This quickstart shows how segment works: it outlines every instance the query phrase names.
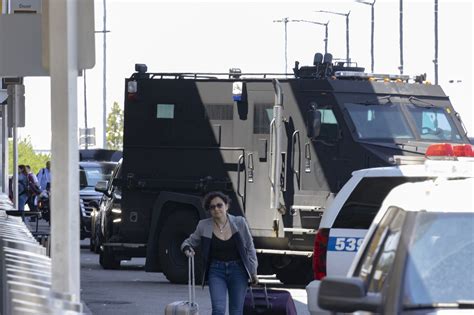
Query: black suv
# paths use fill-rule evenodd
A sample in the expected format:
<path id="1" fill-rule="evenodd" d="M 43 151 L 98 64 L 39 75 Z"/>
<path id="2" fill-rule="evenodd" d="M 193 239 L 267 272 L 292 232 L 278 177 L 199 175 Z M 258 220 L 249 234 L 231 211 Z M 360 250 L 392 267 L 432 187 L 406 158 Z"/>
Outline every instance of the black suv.
<path id="1" fill-rule="evenodd" d="M 91 236 L 91 215 L 94 211 L 94 209 L 98 209 L 100 201 L 102 197 L 102 193 L 95 191 L 95 186 L 98 181 L 110 180 L 109 179 L 117 163 L 108 161 L 79 161 L 80 177 L 80 236 L 81 240 Z"/>
<path id="2" fill-rule="evenodd" d="M 102 243 L 109 242 L 113 242 L 111 236 L 114 228 L 119 228 L 121 220 L 121 170 L 122 160 L 120 160 L 115 168 L 109 181 L 101 181 L 96 186 L 96 190 L 103 193 L 99 210 L 93 217 L 91 241 L 91 249 L 100 254 L 99 262 L 104 269 L 116 269 L 120 267 L 120 258 L 125 259 L 128 257 L 117 257 L 108 247 L 104 247 Z"/>

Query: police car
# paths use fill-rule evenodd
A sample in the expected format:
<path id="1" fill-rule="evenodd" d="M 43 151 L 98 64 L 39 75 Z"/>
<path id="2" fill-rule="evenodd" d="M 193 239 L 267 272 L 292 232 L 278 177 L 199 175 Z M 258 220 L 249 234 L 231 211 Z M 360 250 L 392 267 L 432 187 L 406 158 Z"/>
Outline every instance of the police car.
<path id="1" fill-rule="evenodd" d="M 346 277 L 327 277 L 323 279 L 320 287 L 318 300 L 320 307 L 333 312 L 353 312 L 360 311 L 385 314 L 474 314 L 474 276 L 471 269 L 474 264 L 474 201 L 472 193 L 474 189 L 474 178 L 450 177 L 438 177 L 424 182 L 403 184 L 395 188 L 389 193 L 369 230 L 365 239 Z"/>
<path id="2" fill-rule="evenodd" d="M 328 313 L 318 308 L 317 297 L 321 281 L 326 275 L 337 276 L 345 276 L 353 260 L 363 241 L 366 234 L 384 199 L 393 188 L 405 183 L 419 182 L 440 177 L 473 177 L 472 145 L 453 145 L 441 143 L 432 145 L 426 150 L 426 158 L 418 159 L 407 157 L 393 157 L 399 166 L 366 169 L 353 172 L 351 179 L 345 184 L 329 207 L 325 211 L 315 238 L 313 257 L 313 268 L 315 280 L 310 283 L 306 288 L 308 299 L 308 308 L 311 315 Z"/>

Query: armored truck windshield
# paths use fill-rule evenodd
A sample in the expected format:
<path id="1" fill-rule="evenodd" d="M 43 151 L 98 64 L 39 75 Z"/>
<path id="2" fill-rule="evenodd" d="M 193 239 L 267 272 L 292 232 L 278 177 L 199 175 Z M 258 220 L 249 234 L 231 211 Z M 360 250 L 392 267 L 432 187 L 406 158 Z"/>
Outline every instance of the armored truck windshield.
<path id="1" fill-rule="evenodd" d="M 449 115 L 450 109 L 431 105 L 417 105 L 401 103 L 377 104 L 363 104 L 347 103 L 345 106 L 355 127 L 358 139 L 363 140 L 367 140 L 396 142 L 402 140 L 433 141 L 447 141 L 457 143 L 463 142 L 462 138 L 454 124 L 451 116 Z"/>

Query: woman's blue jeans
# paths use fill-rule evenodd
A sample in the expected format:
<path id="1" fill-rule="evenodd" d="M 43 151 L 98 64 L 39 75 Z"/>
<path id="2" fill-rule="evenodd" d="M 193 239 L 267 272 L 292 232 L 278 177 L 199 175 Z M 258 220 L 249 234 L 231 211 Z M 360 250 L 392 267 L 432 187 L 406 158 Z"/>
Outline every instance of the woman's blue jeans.
<path id="1" fill-rule="evenodd" d="M 229 315 L 239 315 L 243 314 L 244 301 L 248 286 L 248 275 L 241 261 L 228 261 L 228 262 L 213 260 L 209 266 L 208 281 L 212 307 L 212 315 L 224 315 L 226 310 L 227 292 L 229 296 Z"/>

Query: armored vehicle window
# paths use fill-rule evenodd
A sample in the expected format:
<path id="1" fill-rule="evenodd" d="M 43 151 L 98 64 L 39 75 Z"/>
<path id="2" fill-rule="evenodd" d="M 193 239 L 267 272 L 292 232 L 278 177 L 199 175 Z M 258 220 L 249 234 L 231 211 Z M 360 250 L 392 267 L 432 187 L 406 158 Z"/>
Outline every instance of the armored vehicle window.
<path id="1" fill-rule="evenodd" d="M 321 114 L 321 126 L 320 133 L 318 137 L 318 138 L 323 139 L 337 139 L 338 137 L 338 123 L 332 109 L 317 109 Z"/>
<path id="2" fill-rule="evenodd" d="M 412 116 L 418 133 L 421 139 L 426 140 L 445 140 L 457 142 L 462 140 L 452 121 L 450 116 L 445 113 L 450 109 L 446 108 L 429 107 L 415 106 L 410 104 L 406 107 Z"/>
<path id="3" fill-rule="evenodd" d="M 348 103 L 346 107 L 353 122 L 356 127 L 356 131 L 358 135 L 359 139 L 413 139 L 414 137 L 405 118 L 402 113 L 400 108 L 400 104 L 388 104 L 380 105 L 376 104 L 372 105 L 360 104 L 356 104 Z"/>
<path id="4" fill-rule="evenodd" d="M 387 194 L 395 187 L 403 183 L 410 182 L 416 182 L 428 179 L 424 177 L 374 177 L 372 178 L 368 177 L 361 180 L 361 181 L 351 194 L 340 211 L 334 223 L 333 228 L 345 228 L 368 229 Z"/>
<path id="5" fill-rule="evenodd" d="M 226 104 L 222 105 L 218 104 L 216 105 L 212 104 L 206 104 L 205 106 L 207 118 L 210 120 L 233 120 L 233 105 L 231 104 Z"/>
<path id="6" fill-rule="evenodd" d="M 173 104 L 157 104 L 157 112 L 156 117 L 160 119 L 174 119 L 174 113 L 175 105 Z"/>
<path id="7" fill-rule="evenodd" d="M 254 134 L 269 134 L 270 128 L 269 128 L 271 120 L 273 119 L 273 104 L 255 104 L 254 109 L 254 125 L 253 130 Z"/>

